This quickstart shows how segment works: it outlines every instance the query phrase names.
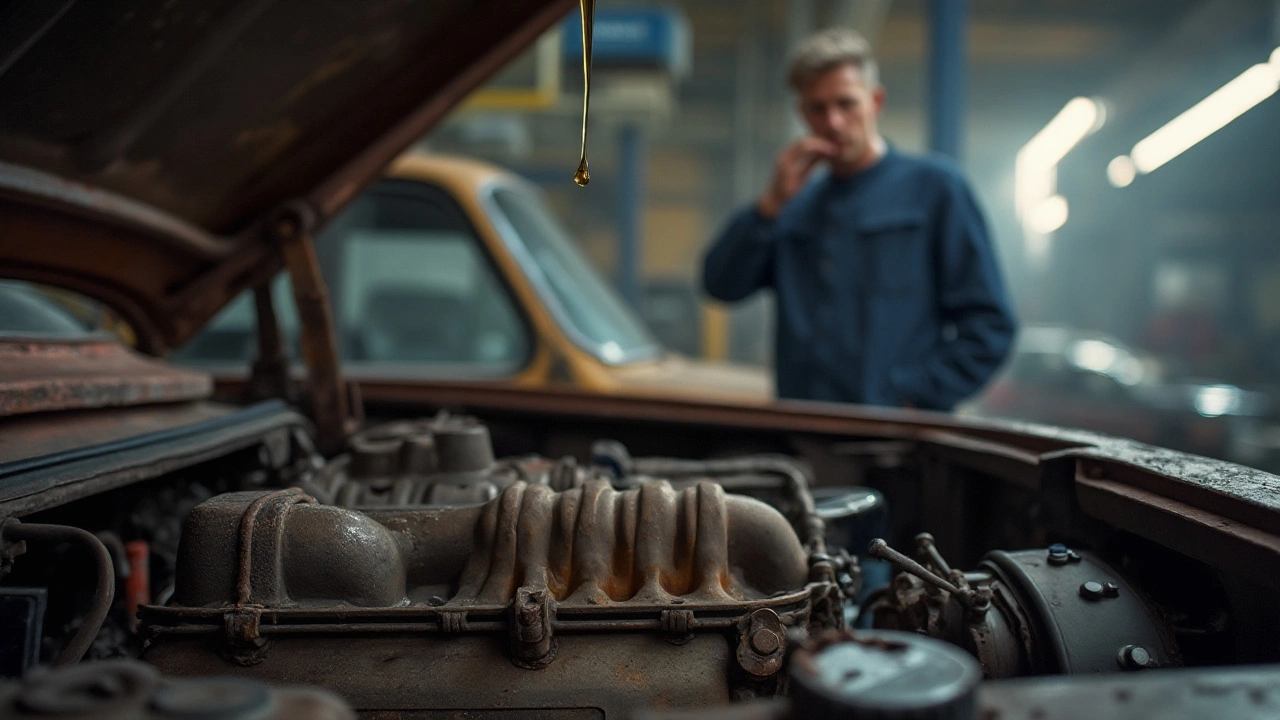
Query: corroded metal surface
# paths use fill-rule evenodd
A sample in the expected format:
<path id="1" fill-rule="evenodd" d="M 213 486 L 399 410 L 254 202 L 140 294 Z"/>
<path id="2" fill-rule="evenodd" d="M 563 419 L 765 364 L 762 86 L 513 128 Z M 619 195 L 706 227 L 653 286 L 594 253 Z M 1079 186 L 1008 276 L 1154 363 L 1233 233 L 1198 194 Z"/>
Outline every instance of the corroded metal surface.
<path id="1" fill-rule="evenodd" d="M 189 401 L 207 398 L 212 394 L 212 378 L 204 373 L 177 368 L 142 356 L 111 340 L 71 342 L 11 341 L 0 342 L 0 417 L 39 412 Z"/>
<path id="2" fill-rule="evenodd" d="M 386 510 L 363 513 L 320 505 L 297 489 L 223 494 L 193 509 L 184 530 L 175 603 L 192 608 L 250 604 L 267 608 L 326 607 L 339 603 L 360 607 L 501 607 L 512 601 L 519 587 L 531 592 L 547 591 L 562 609 L 623 604 L 648 608 L 678 600 L 689 606 L 750 601 L 804 588 L 809 574 L 806 555 L 792 527 L 780 513 L 757 500 L 725 494 L 719 486 L 706 482 L 677 492 L 666 482 L 647 483 L 638 489 L 620 492 L 597 480 L 561 493 L 543 485 L 513 484 L 484 506 Z"/>
<path id="3" fill-rule="evenodd" d="M 1280 569 L 1280 477 L 1247 467 L 1090 432 L 1011 421 L 959 418 L 937 413 L 784 401 L 768 408 L 638 397 L 600 396 L 582 392 L 498 387 L 471 382 L 408 382 L 362 378 L 362 395 L 373 413 L 413 405 L 418 412 L 434 407 L 450 407 L 516 422 L 534 421 L 538 427 L 554 427 L 567 434 L 590 431 L 598 437 L 655 422 L 655 432 L 710 446 L 730 434 L 751 432 L 774 441 L 788 442 L 798 434 L 827 439 L 873 438 L 911 441 L 917 458 L 941 458 L 949 467 L 974 470 L 992 478 L 1038 491 L 1060 464 L 1079 467 L 1076 489 L 1087 512 L 1097 511 L 1109 523 L 1209 562 L 1244 570 L 1250 565 Z M 1136 522 L 1125 506 L 1137 513 L 1155 512 L 1158 523 Z M 1096 493 L 1090 479 L 1105 479 L 1116 492 Z M 1195 511 L 1153 511 L 1153 503 L 1200 509 Z M 1280 583 L 1280 571 L 1259 574 L 1269 583 Z M 1234 536 L 1259 533 L 1263 537 L 1241 544 Z M 1248 547 L 1250 562 L 1241 561 L 1240 547 Z"/>
<path id="4" fill-rule="evenodd" d="M 709 707 L 731 701 L 730 687 L 726 680 L 734 663 L 731 645 L 718 633 L 702 633 L 685 645 L 672 645 L 657 634 L 588 633 L 562 636 L 555 661 L 536 671 L 510 663 L 496 634 L 370 636 L 366 634 L 309 637 L 272 636 L 272 648 L 259 665 L 243 667 L 227 663 L 208 650 L 204 638 L 180 638 L 152 646 L 144 659 L 173 676 L 229 675 L 271 682 L 308 683 L 336 692 L 366 718 L 485 718 L 484 709 L 506 710 L 499 718 L 626 719 L 635 708 L 654 706 L 681 708 Z"/>
<path id="5" fill-rule="evenodd" d="M 362 512 L 322 505 L 298 489 L 220 494 L 193 509 L 184 527 L 173 603 L 139 609 L 149 662 L 173 674 L 242 673 L 258 679 L 315 683 L 339 692 L 361 711 L 500 708 L 581 709 L 614 717 L 639 704 L 694 706 L 726 701 L 736 693 L 774 694 L 790 628 L 829 627 L 830 613 L 816 609 L 836 588 L 832 583 L 811 580 L 810 559 L 786 517 L 770 506 L 705 482 L 677 490 L 663 480 L 620 491 L 601 480 L 589 480 L 559 493 L 546 484 L 512 483 L 486 505 L 368 509 Z"/>
<path id="6" fill-rule="evenodd" d="M 159 353 L 180 345 L 241 291 L 263 281 L 260 270 L 279 270 L 280 258 L 262 240 L 264 222 L 277 207 L 301 199 L 317 210 L 321 224 L 378 177 L 386 163 L 430 129 L 454 106 L 571 9 L 571 0 L 435 1 L 413 0 L 365 6 L 238 0 L 196 14 L 180 7 L 141 8 L 126 0 L 74 4 L 43 28 L 11 28 L 23 48 L 20 62 L 6 66 L 0 101 L 0 205 L 10 237 L 40 238 L 40 242 L 0 243 L 0 275 L 60 285 L 106 302 L 123 315 L 138 333 L 140 346 Z M 201 100 L 215 87 L 220 101 L 212 112 Z"/>
<path id="7" fill-rule="evenodd" d="M 0 716 L 11 718 L 77 717 L 98 720 L 159 720 L 179 717 L 230 720 L 249 717 L 261 720 L 354 720 L 355 716 L 343 701 L 327 690 L 305 687 L 270 687 L 257 681 L 233 678 L 200 678 L 177 680 L 160 677 L 154 667 L 132 660 L 117 659 L 101 662 L 81 664 L 57 670 L 31 674 L 25 681 L 0 684 Z"/>
<path id="8" fill-rule="evenodd" d="M 5 432 L 0 434 L 0 516 L 18 517 L 116 488 L 154 478 L 199 463 L 224 458 L 240 449 L 259 447 L 272 450 L 269 455 L 289 457 L 291 432 L 302 432 L 308 423 L 302 416 L 278 403 L 265 403 L 245 408 L 197 402 L 103 410 L 36 414 L 5 419 Z"/>

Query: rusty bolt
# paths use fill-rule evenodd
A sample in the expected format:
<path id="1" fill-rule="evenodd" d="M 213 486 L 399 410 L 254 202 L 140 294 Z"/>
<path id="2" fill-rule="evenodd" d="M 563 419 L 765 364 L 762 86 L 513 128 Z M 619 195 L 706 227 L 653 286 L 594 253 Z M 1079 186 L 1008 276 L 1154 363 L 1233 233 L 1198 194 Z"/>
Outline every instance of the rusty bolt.
<path id="1" fill-rule="evenodd" d="M 750 640 L 752 648 L 757 652 L 764 656 L 771 655 L 778 651 L 781 646 L 781 638 L 771 628 L 759 628 L 753 632 Z"/>
<path id="2" fill-rule="evenodd" d="M 524 626 L 533 626 L 539 624 L 541 619 L 541 608 L 536 605 L 525 605 L 519 609 L 518 614 L 519 623 Z"/>
<path id="3" fill-rule="evenodd" d="M 1143 647 L 1135 645 L 1126 645 L 1119 649 L 1117 656 L 1117 660 L 1121 668 L 1128 670 L 1140 670 L 1154 666 L 1153 659 L 1148 650 Z"/>

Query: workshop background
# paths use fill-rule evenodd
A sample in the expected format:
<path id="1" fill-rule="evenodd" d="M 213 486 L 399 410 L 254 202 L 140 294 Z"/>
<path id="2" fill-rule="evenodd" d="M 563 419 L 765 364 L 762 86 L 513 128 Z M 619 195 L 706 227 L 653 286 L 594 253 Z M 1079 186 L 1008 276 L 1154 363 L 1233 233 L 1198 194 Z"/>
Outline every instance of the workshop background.
<path id="1" fill-rule="evenodd" d="M 582 78 L 580 26 L 576 12 L 421 143 L 429 151 L 485 158 L 537 182 L 589 258 L 636 308 L 667 347 L 691 356 L 755 366 L 771 363 L 772 315 L 767 295 L 731 308 L 708 301 L 697 288 L 701 254 L 729 214 L 763 190 L 777 149 L 801 131 L 784 78 L 786 54 L 795 41 L 828 24 L 855 27 L 874 44 L 890 100 L 880 127 L 889 141 L 904 150 L 955 156 L 981 196 L 1024 330 L 1017 351 L 998 381 L 964 411 L 1086 427 L 1266 466 L 1280 442 L 1280 279 L 1280 2 L 1269 0 L 696 0 L 662 3 L 598 0 L 589 144 L 592 181 L 585 189 L 571 183 L 579 152 Z"/>

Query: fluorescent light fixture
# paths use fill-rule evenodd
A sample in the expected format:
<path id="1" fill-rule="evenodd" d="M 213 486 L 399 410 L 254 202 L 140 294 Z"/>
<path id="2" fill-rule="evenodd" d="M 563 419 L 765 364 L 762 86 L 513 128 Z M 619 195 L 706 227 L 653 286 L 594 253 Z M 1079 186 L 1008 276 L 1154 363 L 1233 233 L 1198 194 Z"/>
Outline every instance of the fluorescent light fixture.
<path id="1" fill-rule="evenodd" d="M 1105 118 L 1102 106 L 1093 99 L 1077 97 L 1069 101 L 1049 123 L 1023 147 L 1019 154 L 1029 167 L 1043 167 L 1056 166 L 1077 144 L 1098 127 Z"/>
<path id="2" fill-rule="evenodd" d="M 1152 172 L 1195 145 L 1275 93 L 1280 89 L 1280 48 L 1271 55 L 1271 62 L 1255 65 L 1135 145 L 1130 155 L 1137 172 L 1144 174 Z"/>
<path id="3" fill-rule="evenodd" d="M 1056 194 L 1044 200 L 1029 213 L 1027 220 L 1028 227 L 1037 234 L 1049 235 L 1063 226 L 1069 217 L 1069 205 L 1063 196 Z"/>
<path id="4" fill-rule="evenodd" d="M 1042 202 L 1056 193 L 1056 166 L 1080 141 L 1099 128 L 1105 120 L 1105 112 L 1101 103 L 1090 98 L 1076 97 L 1069 101 L 1019 152 L 1016 159 L 1015 205 L 1019 215 L 1033 211 Z"/>
<path id="5" fill-rule="evenodd" d="M 1129 186 L 1135 179 L 1137 172 L 1136 168 L 1132 159 L 1128 155 L 1123 155 L 1115 158 L 1107 165 L 1107 175 L 1109 180 L 1114 187 L 1121 188 Z"/>
<path id="6" fill-rule="evenodd" d="M 1051 234 L 1065 223 L 1068 217 L 1067 200 L 1057 193 L 1057 166 L 1068 153 L 1086 137 L 1099 129 L 1105 121 L 1105 108 L 1099 100 L 1083 97 L 1077 97 L 1070 100 L 1017 154 L 1015 166 L 1015 212 L 1022 223 L 1028 256 L 1034 264 L 1046 261 L 1052 242 Z"/>

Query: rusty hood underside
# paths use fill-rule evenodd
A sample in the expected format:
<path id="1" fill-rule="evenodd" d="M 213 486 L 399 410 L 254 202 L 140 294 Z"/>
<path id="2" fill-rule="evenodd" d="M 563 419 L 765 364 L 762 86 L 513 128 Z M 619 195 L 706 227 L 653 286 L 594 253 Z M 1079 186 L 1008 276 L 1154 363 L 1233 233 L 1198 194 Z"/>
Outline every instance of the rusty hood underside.
<path id="1" fill-rule="evenodd" d="M 0 8 L 0 276 L 58 285 L 101 300 L 120 311 L 137 331 L 141 349 L 161 354 L 187 340 L 236 294 L 277 271 L 282 263 L 263 229 L 278 207 L 302 201 L 321 224 L 378 175 L 384 165 L 441 119 L 462 98 L 573 7 L 564 0 L 213 0 L 203 3 L 121 0 L 53 0 L 41 3 L 9 3 Z"/>

